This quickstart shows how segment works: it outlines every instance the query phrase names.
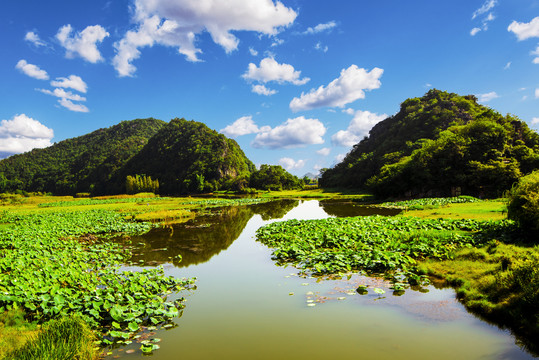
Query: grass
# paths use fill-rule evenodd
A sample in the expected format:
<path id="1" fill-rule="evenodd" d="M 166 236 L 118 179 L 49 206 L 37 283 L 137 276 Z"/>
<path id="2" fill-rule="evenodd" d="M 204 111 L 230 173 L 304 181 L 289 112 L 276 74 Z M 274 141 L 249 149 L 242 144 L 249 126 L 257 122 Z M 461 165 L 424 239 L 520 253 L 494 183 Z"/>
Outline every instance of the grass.
<path id="1" fill-rule="evenodd" d="M 16 360 L 49 360 L 53 359 L 58 360 L 89 360 L 98 359 L 98 352 L 95 348 L 96 337 L 82 319 L 76 316 L 70 316 L 61 319 L 53 320 L 46 324 L 38 334 L 33 334 L 25 344 L 5 354 L 5 359 Z"/>
<path id="2" fill-rule="evenodd" d="M 484 201 L 472 203 L 463 203 L 451 204 L 441 207 L 429 209 L 413 210 L 408 210 L 400 216 L 407 216 L 432 219 L 436 218 L 453 219 L 495 220 L 501 220 L 507 218 L 506 201 L 502 199 L 498 199 L 496 200 Z"/>
<path id="3" fill-rule="evenodd" d="M 0 359 L 4 358 L 10 349 L 19 349 L 29 340 L 34 337 L 39 333 L 39 329 L 36 324 L 27 322 L 24 317 L 25 313 L 20 309 L 14 309 L 0 314 Z"/>
<path id="4" fill-rule="evenodd" d="M 361 199 L 368 200 L 372 198 L 372 195 L 359 192 L 349 189 L 328 189 L 314 188 L 316 189 L 293 190 L 271 191 L 258 193 L 257 195 L 262 198 L 310 198 L 317 199 L 315 198 L 325 199 L 332 198 Z"/>

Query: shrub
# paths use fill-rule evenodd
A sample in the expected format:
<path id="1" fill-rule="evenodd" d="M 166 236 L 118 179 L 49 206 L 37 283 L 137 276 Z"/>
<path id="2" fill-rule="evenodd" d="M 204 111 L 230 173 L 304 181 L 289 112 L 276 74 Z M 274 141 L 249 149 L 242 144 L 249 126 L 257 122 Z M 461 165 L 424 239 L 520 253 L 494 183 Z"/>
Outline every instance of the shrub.
<path id="1" fill-rule="evenodd" d="M 518 183 L 514 185 L 509 193 L 508 212 L 508 217 L 518 222 L 523 231 L 529 234 L 531 238 L 537 239 L 537 235 L 539 235 L 539 169 L 530 174 L 521 178 Z"/>

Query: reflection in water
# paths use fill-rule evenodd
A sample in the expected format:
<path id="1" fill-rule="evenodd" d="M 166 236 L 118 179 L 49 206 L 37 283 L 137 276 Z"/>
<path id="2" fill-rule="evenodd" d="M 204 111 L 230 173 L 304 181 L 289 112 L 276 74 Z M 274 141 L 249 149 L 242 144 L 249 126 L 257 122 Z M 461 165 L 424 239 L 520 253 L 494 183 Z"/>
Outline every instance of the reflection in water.
<path id="1" fill-rule="evenodd" d="M 324 200 L 319 202 L 326 213 L 332 216 L 341 217 L 366 216 L 374 215 L 393 216 L 398 214 L 403 210 L 397 209 L 381 208 L 358 204 L 359 203 L 351 201 L 335 200 Z"/>
<path id="2" fill-rule="evenodd" d="M 298 205 L 298 200 L 282 200 L 248 206 L 227 207 L 216 210 L 213 214 L 200 216 L 186 223 L 169 225 L 153 229 L 149 233 L 139 236 L 133 236 L 130 240 L 134 256 L 129 260 L 133 263 L 142 263 L 153 266 L 171 262 L 178 267 L 186 267 L 190 265 L 203 263 L 208 261 L 215 255 L 228 248 L 239 236 L 253 215 L 258 214 L 265 220 L 282 218 L 285 214 Z"/>

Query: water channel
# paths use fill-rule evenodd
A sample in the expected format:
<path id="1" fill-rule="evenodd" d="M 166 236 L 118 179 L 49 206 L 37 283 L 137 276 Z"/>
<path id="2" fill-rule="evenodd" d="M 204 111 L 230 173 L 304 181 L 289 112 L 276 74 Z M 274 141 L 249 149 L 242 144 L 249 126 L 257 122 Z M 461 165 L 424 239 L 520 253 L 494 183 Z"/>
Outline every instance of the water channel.
<path id="1" fill-rule="evenodd" d="M 352 274 L 338 279 L 326 280 L 298 277 L 298 270 L 292 267 L 278 267 L 271 259 L 271 249 L 255 241 L 255 230 L 270 222 L 291 219 L 318 219 L 333 216 L 370 215 L 374 210 L 348 203 L 287 200 L 248 206 L 226 208 L 188 223 L 154 229 L 150 233 L 131 239 L 135 247 L 134 263 L 144 260 L 144 266 L 163 265 L 166 274 L 181 277 L 197 277 L 197 290 L 181 293 L 188 301 L 181 317 L 174 319 L 174 327 L 145 334 L 144 337 L 159 338 L 160 349 L 153 352 L 152 359 L 325 359 L 332 358 L 415 359 L 527 359 L 534 358 L 518 346 L 510 333 L 487 323 L 468 313 L 456 299 L 454 290 L 432 285 L 422 291 L 407 290 L 403 296 L 393 296 L 388 284 L 381 279 Z M 140 343 L 113 349 L 112 357 L 130 359 L 141 358 Z M 366 295 L 360 295 L 354 291 L 361 284 L 384 289 L 386 293 L 380 296 L 371 291 Z M 180 264 L 170 259 L 179 254 L 184 258 Z M 126 266 L 131 271 L 142 267 Z"/>

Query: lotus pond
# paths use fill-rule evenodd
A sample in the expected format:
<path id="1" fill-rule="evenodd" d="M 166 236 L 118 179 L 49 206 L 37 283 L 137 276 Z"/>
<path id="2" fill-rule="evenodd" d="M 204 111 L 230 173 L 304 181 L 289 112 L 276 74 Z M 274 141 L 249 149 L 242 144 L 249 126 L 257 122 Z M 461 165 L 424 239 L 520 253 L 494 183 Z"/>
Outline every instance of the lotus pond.
<path id="1" fill-rule="evenodd" d="M 113 241 L 121 247 L 128 248 L 132 254 L 120 270 L 137 272 L 163 267 L 165 277 L 186 278 L 197 277 L 196 290 L 186 290 L 167 300 L 173 303 L 176 297 L 185 297 L 185 307 L 166 329 L 145 328 L 131 344 L 109 346 L 109 355 L 115 358 L 142 358 L 141 344 L 159 343 L 160 349 L 151 353 L 154 359 L 186 358 L 191 359 L 265 359 L 348 358 L 455 359 L 527 359 L 533 357 L 519 346 L 512 334 L 473 316 L 456 300 L 454 289 L 442 286 L 435 282 L 409 281 L 410 274 L 402 274 L 403 291 L 395 288 L 396 279 L 373 276 L 340 265 L 338 256 L 329 262 L 325 259 L 290 256 L 302 251 L 292 240 L 291 247 L 277 247 L 268 240 L 257 241 L 257 231 L 286 234 L 287 230 L 274 222 L 286 220 L 301 220 L 378 214 L 391 215 L 400 210 L 367 208 L 349 202 L 284 200 L 251 205 L 221 208 L 182 224 L 169 225 L 155 228 L 143 235 L 117 237 Z M 436 223 L 441 231 L 454 231 L 454 242 L 441 246 L 448 249 L 475 241 L 460 233 L 473 229 L 474 222 Z M 418 248 L 410 248 L 407 257 L 389 260 L 396 269 L 405 265 L 411 270 L 415 257 L 432 250 L 418 242 Z M 345 220 L 335 219 L 338 228 L 346 228 Z M 370 259 L 373 270 L 379 270 L 377 259 Z M 322 264 L 329 264 L 335 268 L 321 268 Z M 443 258 L 447 253 L 441 252 L 435 255 Z M 395 221 L 395 232 L 400 225 Z"/>

